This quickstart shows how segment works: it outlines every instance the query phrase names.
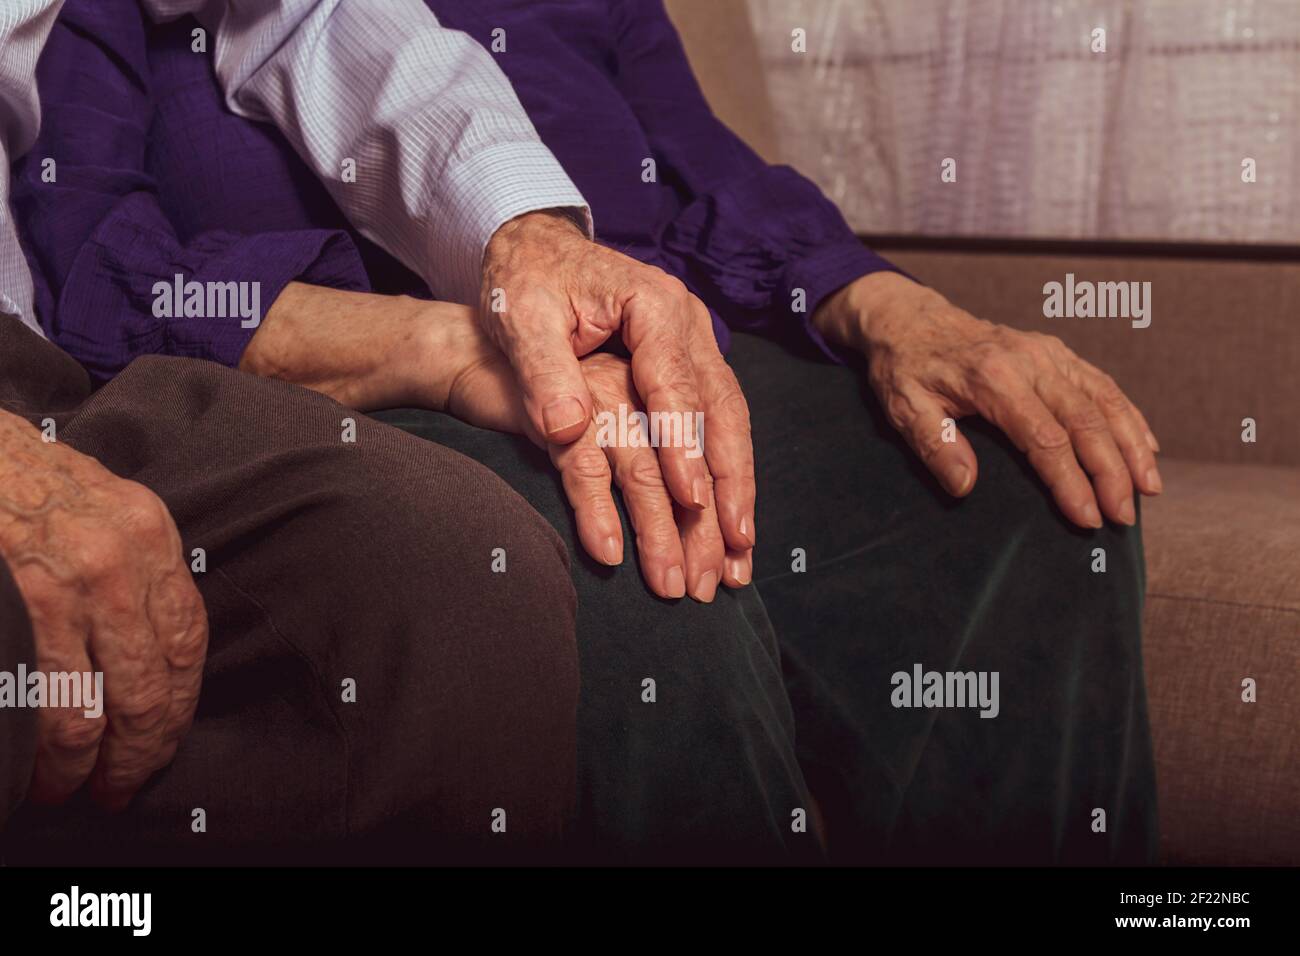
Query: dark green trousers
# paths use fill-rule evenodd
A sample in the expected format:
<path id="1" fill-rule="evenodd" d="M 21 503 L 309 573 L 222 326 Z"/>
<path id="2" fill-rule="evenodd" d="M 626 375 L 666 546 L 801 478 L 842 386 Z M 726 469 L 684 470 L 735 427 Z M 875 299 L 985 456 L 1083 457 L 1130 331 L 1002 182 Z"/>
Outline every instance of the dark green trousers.
<path id="1" fill-rule="evenodd" d="M 1113 526 L 1089 532 L 1065 523 L 1024 459 L 993 427 L 971 420 L 961 424 L 981 463 L 977 488 L 962 502 L 947 497 L 884 420 L 860 373 L 752 336 L 736 335 L 730 358 L 751 406 L 758 483 L 755 585 L 736 593 L 721 588 L 714 605 L 661 601 L 642 586 L 632 547 L 622 568 L 606 569 L 587 558 L 578 545 L 570 512 L 547 458 L 524 440 L 475 429 L 443 415 L 402 409 L 379 417 L 479 460 L 509 483 L 560 532 L 571 553 L 580 612 L 579 797 L 575 853 L 595 860 L 816 860 L 822 855 L 810 818 L 810 791 L 822 809 L 831 860 L 850 862 L 1104 863 L 1150 861 L 1155 848 L 1155 788 L 1142 667 L 1140 631 L 1144 575 L 1140 531 Z M 944 689 L 928 702 L 954 704 L 961 688 L 998 689 L 994 706 L 933 706 L 894 675 L 938 674 Z"/>

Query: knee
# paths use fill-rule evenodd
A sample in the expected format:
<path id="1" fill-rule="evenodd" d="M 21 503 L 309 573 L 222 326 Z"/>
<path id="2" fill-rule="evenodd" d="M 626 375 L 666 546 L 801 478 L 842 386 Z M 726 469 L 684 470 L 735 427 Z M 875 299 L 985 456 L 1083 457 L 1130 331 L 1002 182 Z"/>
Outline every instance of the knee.
<path id="1" fill-rule="evenodd" d="M 1107 521 L 1098 530 L 1076 527 L 1062 515 L 1049 490 L 1020 454 L 991 429 L 971 435 L 980 466 L 979 485 L 967 503 L 974 509 L 972 532 L 983 542 L 978 546 L 991 569 L 1002 569 L 1008 586 L 1023 589 L 1028 599 L 1038 600 L 1045 623 L 1066 618 L 1089 622 L 1088 628 L 1074 630 L 1099 635 L 1108 632 L 1117 636 L 1116 648 L 1131 654 L 1137 647 L 1145 579 L 1139 506 L 1139 522 L 1130 528 Z"/>
<path id="2" fill-rule="evenodd" d="M 383 438 L 346 464 L 330 509 L 335 520 L 353 528 L 349 538 L 365 571 L 364 615 L 369 620 L 363 667 L 386 699 L 366 715 L 349 714 L 352 728 L 365 739 L 368 753 L 356 759 L 358 778 L 398 767 L 409 790 L 397 819 L 436 820 L 443 837 L 473 840 L 490 837 L 494 811 L 505 811 L 508 834 L 532 841 L 559 836 L 571 814 L 575 771 L 578 671 L 575 628 L 576 602 L 564 546 L 550 525 L 496 475 L 456 452 L 389 428 Z M 354 805 L 358 827 L 392 813 L 392 809 L 359 794 Z"/>

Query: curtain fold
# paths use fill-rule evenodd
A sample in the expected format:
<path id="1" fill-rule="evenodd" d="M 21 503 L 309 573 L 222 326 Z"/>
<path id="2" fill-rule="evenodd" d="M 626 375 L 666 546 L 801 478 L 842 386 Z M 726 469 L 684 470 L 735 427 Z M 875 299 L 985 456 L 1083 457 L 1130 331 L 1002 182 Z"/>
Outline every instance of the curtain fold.
<path id="1" fill-rule="evenodd" d="M 907 234 L 1291 243 L 1300 241 L 1300 0 L 748 0 L 785 160 L 819 183 L 858 231 Z M 945 160 L 955 161 L 956 182 L 941 179 Z M 794 52 L 797 29 L 806 31 L 806 53 Z M 1105 30 L 1105 52 L 1098 51 L 1098 30 Z"/>

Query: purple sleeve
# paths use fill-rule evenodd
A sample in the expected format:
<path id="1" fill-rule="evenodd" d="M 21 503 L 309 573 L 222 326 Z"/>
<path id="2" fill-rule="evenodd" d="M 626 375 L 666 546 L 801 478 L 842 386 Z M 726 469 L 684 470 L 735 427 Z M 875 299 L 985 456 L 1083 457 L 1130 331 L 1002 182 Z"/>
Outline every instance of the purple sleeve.
<path id="1" fill-rule="evenodd" d="M 855 278 L 879 271 L 902 271 L 861 244 L 836 208 L 813 183 L 788 166 L 769 166 L 713 115 L 693 75 L 678 36 L 659 0 L 615 0 L 618 41 L 618 83 L 651 142 L 662 178 L 669 174 L 686 205 L 662 237 L 666 251 L 686 262 L 695 290 L 734 329 L 758 333 L 796 320 L 827 356 L 839 361 L 811 324 L 811 315 L 824 299 Z M 803 290 L 804 312 L 793 311 L 797 290 Z"/>
<path id="2" fill-rule="evenodd" d="M 327 229 L 248 235 L 213 231 L 180 238 L 158 201 L 154 183 L 145 171 L 146 136 L 152 114 L 143 23 L 137 3 L 106 0 L 101 3 L 70 3 L 60 15 L 37 69 L 43 119 L 39 139 L 15 170 L 13 201 L 17 223 L 35 284 L 38 316 L 48 336 L 82 363 L 97 379 L 109 378 L 141 354 L 166 354 L 205 358 L 235 367 L 256 327 L 240 315 L 212 316 L 204 295 L 204 318 L 156 305 L 158 283 L 196 282 L 213 291 L 212 304 L 223 305 L 227 289 L 241 289 L 249 306 L 255 288 L 261 317 L 288 283 L 295 280 L 349 289 L 369 290 L 369 282 L 355 246 L 346 233 Z"/>

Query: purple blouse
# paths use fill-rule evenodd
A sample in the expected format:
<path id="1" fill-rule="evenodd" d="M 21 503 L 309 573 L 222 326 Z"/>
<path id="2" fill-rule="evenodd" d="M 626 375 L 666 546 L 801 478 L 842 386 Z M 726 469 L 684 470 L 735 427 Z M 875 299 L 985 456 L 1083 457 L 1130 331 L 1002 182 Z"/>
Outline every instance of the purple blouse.
<path id="1" fill-rule="evenodd" d="M 428 297 L 428 291 L 413 273 L 357 233 L 277 129 L 235 116 L 225 108 L 209 56 L 190 51 L 192 20 L 154 26 L 132 0 L 67 0 L 37 69 L 43 117 L 39 141 L 14 167 L 14 207 L 36 288 L 37 313 L 49 336 L 100 378 L 109 378 L 138 355 L 156 353 L 200 357 L 235 366 L 254 331 L 238 318 L 156 316 L 154 288 L 159 281 L 258 282 L 264 311 L 289 281 Z M 727 328 L 762 333 L 794 324 L 834 358 L 808 322 L 821 300 L 854 278 L 895 267 L 863 246 L 819 188 L 787 166 L 768 166 L 711 114 L 660 0 L 570 0 L 564 4 L 503 0 L 429 0 L 444 25 L 464 30 L 490 50 L 495 29 L 505 29 L 506 52 L 495 54 L 542 138 L 586 197 L 594 216 L 599 241 L 678 276 L 710 307 L 721 347 L 728 346 Z M 56 159 L 54 182 L 46 182 L 44 158 Z M 803 289 L 806 312 L 791 309 L 797 289 Z M 643 179 L 647 158 L 655 160 L 654 180 Z"/>

